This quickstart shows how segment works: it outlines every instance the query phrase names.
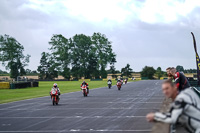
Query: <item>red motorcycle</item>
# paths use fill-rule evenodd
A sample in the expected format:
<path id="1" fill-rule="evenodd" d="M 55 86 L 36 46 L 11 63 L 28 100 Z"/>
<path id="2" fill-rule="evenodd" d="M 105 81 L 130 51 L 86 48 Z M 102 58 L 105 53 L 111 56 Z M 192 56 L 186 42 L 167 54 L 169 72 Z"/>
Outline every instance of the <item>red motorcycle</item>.
<path id="1" fill-rule="evenodd" d="M 54 105 L 58 105 L 59 100 L 58 95 L 58 91 L 56 89 L 52 89 L 51 92 L 51 97 L 53 106 Z"/>
<path id="2" fill-rule="evenodd" d="M 117 82 L 117 87 L 119 91 L 121 88 L 121 83 L 119 82 Z"/>
<path id="3" fill-rule="evenodd" d="M 123 85 L 123 79 L 121 79 L 121 85 Z"/>
<path id="4" fill-rule="evenodd" d="M 86 85 L 82 85 L 81 89 L 82 89 L 83 96 L 86 97 L 87 97 L 88 93 L 87 92 L 87 86 Z"/>
<path id="5" fill-rule="evenodd" d="M 125 79 L 125 84 L 127 84 L 127 79 Z"/>

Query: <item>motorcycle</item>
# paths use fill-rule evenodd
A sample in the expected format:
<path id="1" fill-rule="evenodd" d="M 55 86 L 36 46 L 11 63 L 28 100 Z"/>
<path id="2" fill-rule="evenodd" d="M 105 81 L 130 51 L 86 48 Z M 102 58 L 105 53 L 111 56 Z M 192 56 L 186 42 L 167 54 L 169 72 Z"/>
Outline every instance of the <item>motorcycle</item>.
<path id="1" fill-rule="evenodd" d="M 53 106 L 54 105 L 58 105 L 59 100 L 58 95 L 58 91 L 53 89 L 51 91 L 51 97 Z"/>
<path id="2" fill-rule="evenodd" d="M 111 81 L 108 81 L 108 88 L 110 89 L 112 85 Z"/>
<path id="3" fill-rule="evenodd" d="M 117 87 L 119 91 L 121 88 L 121 83 L 119 82 L 117 82 Z"/>
<path id="4" fill-rule="evenodd" d="M 123 80 L 121 80 L 121 85 L 123 85 Z"/>
<path id="5" fill-rule="evenodd" d="M 88 93 L 87 92 L 87 87 L 88 86 L 84 85 L 81 87 L 82 91 L 84 97 L 87 97 Z"/>
<path id="6" fill-rule="evenodd" d="M 125 80 L 125 84 L 127 84 L 127 80 Z"/>

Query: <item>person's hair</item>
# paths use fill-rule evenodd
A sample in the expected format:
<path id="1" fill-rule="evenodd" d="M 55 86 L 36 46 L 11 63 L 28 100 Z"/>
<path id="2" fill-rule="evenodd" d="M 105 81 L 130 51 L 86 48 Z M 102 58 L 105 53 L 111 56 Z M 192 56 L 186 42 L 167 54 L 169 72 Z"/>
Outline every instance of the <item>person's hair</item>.
<path id="1" fill-rule="evenodd" d="M 173 83 L 172 79 L 166 79 L 168 80 L 164 80 L 162 84 L 170 84 L 173 88 L 175 86 L 174 81 Z"/>
<path id="2" fill-rule="evenodd" d="M 170 70 L 172 68 L 170 67 L 169 67 L 165 70 Z"/>

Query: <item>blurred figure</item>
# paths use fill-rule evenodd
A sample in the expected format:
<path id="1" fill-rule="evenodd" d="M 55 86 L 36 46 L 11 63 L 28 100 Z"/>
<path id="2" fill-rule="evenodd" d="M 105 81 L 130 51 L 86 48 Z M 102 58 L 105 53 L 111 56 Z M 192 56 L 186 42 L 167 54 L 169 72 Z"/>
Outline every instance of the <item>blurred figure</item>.
<path id="1" fill-rule="evenodd" d="M 195 88 L 190 87 L 184 90 L 179 93 L 178 89 L 177 89 L 175 84 L 170 80 L 165 80 L 162 85 L 162 89 L 164 94 L 167 98 L 172 98 L 173 102 L 171 106 L 170 112 L 168 114 L 160 113 L 161 112 L 151 113 L 147 114 L 146 118 L 148 122 L 158 121 L 172 124 L 176 124 L 178 122 L 184 125 L 184 126 L 189 132 L 194 133 L 200 133 L 200 97 L 199 97 L 197 89 Z"/>
<path id="2" fill-rule="evenodd" d="M 171 68 L 172 67 L 168 67 L 166 70 L 168 78 L 168 79 L 172 79 L 173 76 L 172 76 L 170 72 Z"/>
<path id="3" fill-rule="evenodd" d="M 122 81 L 119 79 L 118 78 L 117 83 Z"/>
<path id="4" fill-rule="evenodd" d="M 179 92 L 185 89 L 190 87 L 190 86 L 189 82 L 185 76 L 182 72 L 178 72 L 177 73 L 176 68 L 171 68 L 170 71 L 170 75 L 172 75 L 175 83 L 176 83 L 176 86 L 179 91 Z"/>
<path id="5" fill-rule="evenodd" d="M 127 84 L 128 79 L 126 77 L 124 81 L 125 81 L 125 84 Z"/>
<path id="6" fill-rule="evenodd" d="M 107 82 L 111 82 L 112 85 L 112 80 L 109 78 Z"/>

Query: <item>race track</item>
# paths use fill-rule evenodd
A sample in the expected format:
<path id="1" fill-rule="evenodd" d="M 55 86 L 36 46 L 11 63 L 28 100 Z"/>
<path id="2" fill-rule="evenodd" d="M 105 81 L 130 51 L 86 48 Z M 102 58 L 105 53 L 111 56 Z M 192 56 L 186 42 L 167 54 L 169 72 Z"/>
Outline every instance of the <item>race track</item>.
<path id="1" fill-rule="evenodd" d="M 63 133 L 61 132 L 70 133 L 115 133 L 147 133 L 151 132 L 152 124 L 146 122 L 145 116 L 148 112 L 157 111 L 160 107 L 163 100 L 163 97 L 160 86 L 162 81 L 156 80 L 145 81 L 131 82 L 127 84 L 122 86 L 122 90 L 120 91 L 117 90 L 116 86 L 114 86 L 110 89 L 106 88 L 101 88 L 90 90 L 90 93 L 88 97 L 83 97 L 81 92 L 77 92 L 65 94 L 61 95 L 61 100 L 58 106 L 54 106 L 52 105 L 50 97 L 45 97 L 26 100 L 5 104 L 0 104 L 0 132 L 19 133 L 35 133 Z"/>

